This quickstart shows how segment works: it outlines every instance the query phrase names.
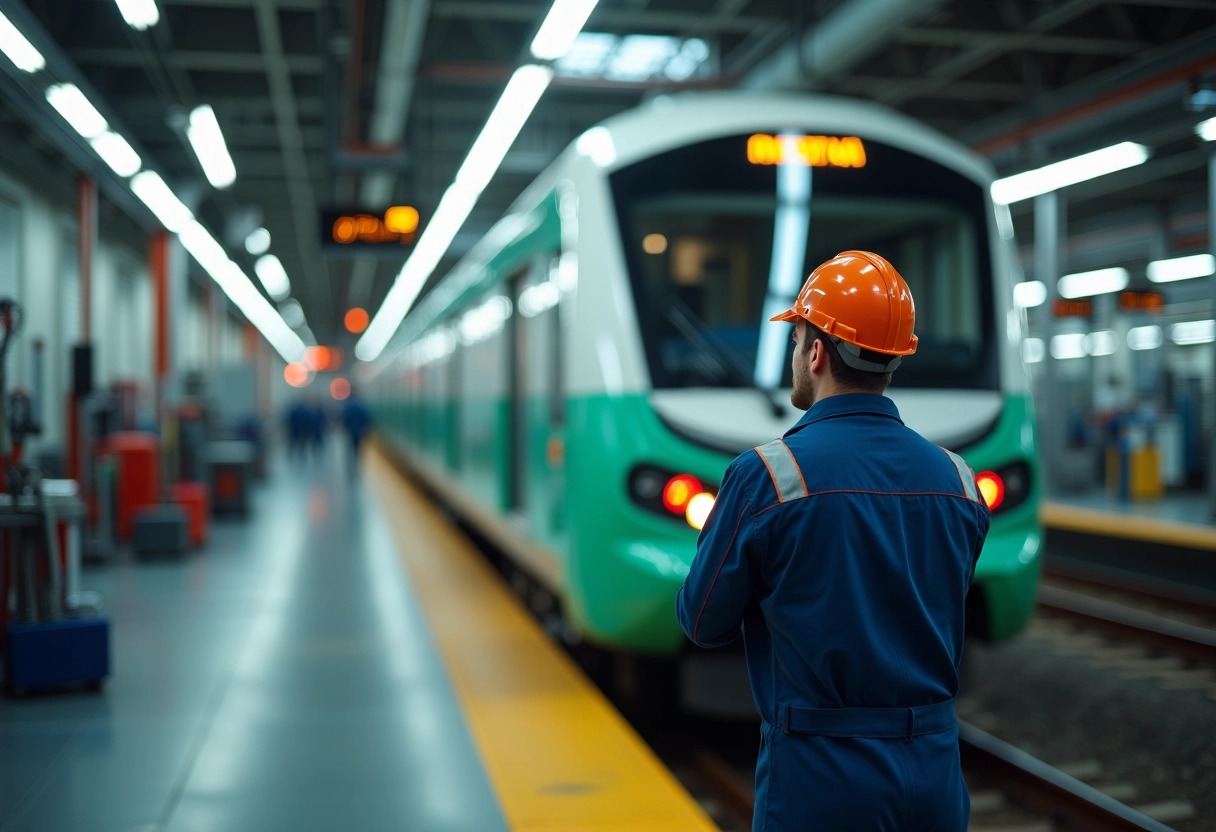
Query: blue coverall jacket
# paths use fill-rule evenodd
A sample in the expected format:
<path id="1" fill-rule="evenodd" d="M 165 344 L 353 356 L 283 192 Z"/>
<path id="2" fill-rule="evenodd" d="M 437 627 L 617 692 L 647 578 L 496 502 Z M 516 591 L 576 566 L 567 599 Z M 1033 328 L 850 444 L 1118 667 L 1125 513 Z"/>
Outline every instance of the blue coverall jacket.
<path id="1" fill-rule="evenodd" d="M 783 438 L 742 454 L 727 469 L 716 503 L 701 534 L 693 564 L 677 600 L 678 619 L 690 640 L 703 647 L 722 646 L 743 634 L 751 686 L 763 722 L 753 831 L 966 830 L 970 801 L 961 775 L 953 704 L 964 637 L 964 602 L 991 518 L 965 463 L 903 425 L 893 401 L 877 394 L 841 394 L 818 401 Z"/>

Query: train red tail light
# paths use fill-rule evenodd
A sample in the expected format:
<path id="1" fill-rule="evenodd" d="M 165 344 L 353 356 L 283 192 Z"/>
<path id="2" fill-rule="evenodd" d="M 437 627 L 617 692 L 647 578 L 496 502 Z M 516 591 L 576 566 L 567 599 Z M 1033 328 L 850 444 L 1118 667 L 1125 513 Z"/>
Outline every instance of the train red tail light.
<path id="1" fill-rule="evenodd" d="M 1004 480 L 1000 475 L 992 471 L 983 471 L 975 475 L 976 484 L 980 494 L 991 511 L 997 510 L 1005 500 L 1006 488 Z"/>
<path id="2" fill-rule="evenodd" d="M 695 477 L 685 474 L 677 474 L 669 479 L 664 488 L 662 494 L 663 505 L 666 509 L 674 514 L 683 514 L 694 497 L 703 491 L 701 482 Z"/>

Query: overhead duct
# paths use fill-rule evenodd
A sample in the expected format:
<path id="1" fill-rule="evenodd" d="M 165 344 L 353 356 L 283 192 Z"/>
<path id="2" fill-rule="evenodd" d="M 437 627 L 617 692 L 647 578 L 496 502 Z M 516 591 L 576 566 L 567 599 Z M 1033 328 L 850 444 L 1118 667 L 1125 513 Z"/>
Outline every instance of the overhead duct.
<path id="1" fill-rule="evenodd" d="M 890 40 L 895 31 L 926 16 L 943 4 L 944 0 L 848 0 L 796 41 L 791 41 L 759 64 L 741 80 L 739 87 L 749 89 L 798 89 L 804 87 L 812 80 L 826 78 L 846 72 Z"/>
<path id="2" fill-rule="evenodd" d="M 389 0 L 385 12 L 383 40 L 381 46 L 374 108 L 370 121 L 368 141 L 375 145 L 387 146 L 399 144 L 403 137 L 429 14 L 429 0 Z M 387 205 L 392 199 L 396 177 L 396 173 L 378 172 L 364 175 L 359 194 L 360 207 L 377 208 Z M 356 259 L 353 264 L 348 299 L 350 306 L 364 306 L 371 291 L 377 262 L 371 259 Z"/>

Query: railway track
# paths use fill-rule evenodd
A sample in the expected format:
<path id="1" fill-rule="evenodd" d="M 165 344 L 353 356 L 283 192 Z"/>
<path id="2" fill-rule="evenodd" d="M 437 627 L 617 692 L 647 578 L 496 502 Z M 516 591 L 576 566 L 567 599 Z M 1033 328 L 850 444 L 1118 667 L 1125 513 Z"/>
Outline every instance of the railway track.
<path id="1" fill-rule="evenodd" d="M 1216 606 L 1208 601 L 1169 592 L 1159 587 L 1139 588 L 1122 581 L 1108 581 L 1096 575 L 1079 576 L 1075 574 L 1056 575 L 1048 574 L 1048 578 L 1064 579 L 1042 581 L 1038 593 L 1038 607 L 1047 615 L 1072 621 L 1084 627 L 1121 640 L 1132 640 L 1209 667 L 1216 666 Z M 1199 623 L 1181 620 L 1179 615 L 1166 615 L 1158 612 L 1163 608 Z"/>
<path id="2" fill-rule="evenodd" d="M 972 789 L 973 805 L 972 829 L 1066 829 L 1084 832 L 1172 832 L 1168 826 L 1128 806 L 1101 791 L 966 722 L 960 720 L 960 751 L 965 775 Z M 750 773 L 709 748 L 698 748 L 689 753 L 687 765 L 697 783 L 694 790 L 724 830 L 749 830 L 754 803 Z M 1011 824 L 1002 819 L 986 825 L 984 805 L 1011 806 L 1021 815 Z"/>

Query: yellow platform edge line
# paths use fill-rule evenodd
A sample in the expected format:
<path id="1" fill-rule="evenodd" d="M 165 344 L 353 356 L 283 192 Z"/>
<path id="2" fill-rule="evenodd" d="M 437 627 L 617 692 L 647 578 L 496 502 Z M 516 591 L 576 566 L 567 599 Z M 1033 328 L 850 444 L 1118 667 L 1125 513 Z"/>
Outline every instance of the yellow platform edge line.
<path id="1" fill-rule="evenodd" d="M 496 572 L 395 468 L 381 449 L 366 454 L 366 474 L 386 514 L 429 627 L 508 825 L 514 832 L 697 832 L 717 829 L 696 802 L 604 696 L 519 604 Z"/>
<path id="2" fill-rule="evenodd" d="M 1216 551 L 1216 529 L 1207 527 L 1135 515 L 1126 515 L 1050 502 L 1044 502 L 1040 508 L 1040 518 L 1044 526 L 1109 537 L 1118 537 L 1150 542 L 1166 543 L 1196 549 Z"/>

